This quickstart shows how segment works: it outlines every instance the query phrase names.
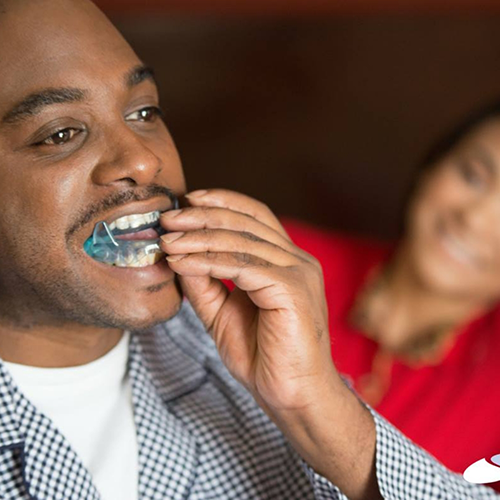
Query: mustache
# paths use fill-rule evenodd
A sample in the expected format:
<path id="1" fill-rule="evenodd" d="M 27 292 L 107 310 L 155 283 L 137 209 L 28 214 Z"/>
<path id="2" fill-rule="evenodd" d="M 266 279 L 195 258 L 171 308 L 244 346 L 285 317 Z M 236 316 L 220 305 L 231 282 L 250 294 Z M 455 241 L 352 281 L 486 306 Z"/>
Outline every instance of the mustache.
<path id="1" fill-rule="evenodd" d="M 112 209 L 134 201 L 143 201 L 160 196 L 165 196 L 171 199 L 173 206 L 177 200 L 177 197 L 172 190 L 164 186 L 153 184 L 140 189 L 130 190 L 114 193 L 95 204 L 83 213 L 69 228 L 66 232 L 66 238 L 70 237 L 75 233 L 100 214 L 108 211 Z"/>

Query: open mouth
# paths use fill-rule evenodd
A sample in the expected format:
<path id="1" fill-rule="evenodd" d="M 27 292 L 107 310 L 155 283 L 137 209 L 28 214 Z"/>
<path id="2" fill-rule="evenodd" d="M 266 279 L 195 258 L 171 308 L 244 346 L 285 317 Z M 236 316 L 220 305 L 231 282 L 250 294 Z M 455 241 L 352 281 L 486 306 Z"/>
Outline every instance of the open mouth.
<path id="1" fill-rule="evenodd" d="M 160 236 L 166 232 L 159 224 L 161 211 L 153 211 L 142 214 L 132 214 L 120 217 L 109 223 L 101 221 L 96 224 L 92 236 L 85 241 L 84 248 L 85 252 L 93 259 L 112 266 L 134 268 L 144 267 L 153 265 L 160 261 L 165 255 L 160 248 L 159 241 Z M 171 209 L 176 209 L 178 205 L 176 198 Z"/>
<path id="2" fill-rule="evenodd" d="M 438 228 L 441 244 L 452 258 L 463 265 L 475 268 L 480 267 L 481 261 L 476 252 L 469 247 L 471 246 L 466 243 L 454 232 L 449 230 L 441 223 Z"/>

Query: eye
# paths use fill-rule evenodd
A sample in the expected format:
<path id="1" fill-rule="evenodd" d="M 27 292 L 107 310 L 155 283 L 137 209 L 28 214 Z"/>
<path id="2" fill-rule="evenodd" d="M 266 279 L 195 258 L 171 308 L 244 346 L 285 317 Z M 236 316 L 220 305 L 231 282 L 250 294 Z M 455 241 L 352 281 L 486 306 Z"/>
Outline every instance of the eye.
<path id="1" fill-rule="evenodd" d="M 58 146 L 66 144 L 82 131 L 79 129 L 69 127 L 57 131 L 45 139 L 37 143 L 36 145 L 50 145 L 48 146 L 54 145 Z"/>
<path id="2" fill-rule="evenodd" d="M 487 176 L 483 168 L 478 165 L 466 161 L 459 164 L 459 170 L 462 177 L 466 183 L 474 187 L 481 188 L 486 184 L 487 180 Z"/>
<path id="3" fill-rule="evenodd" d="M 155 106 L 150 106 L 143 108 L 132 113 L 126 116 L 126 121 L 154 122 L 157 118 L 163 116 L 161 109 Z"/>

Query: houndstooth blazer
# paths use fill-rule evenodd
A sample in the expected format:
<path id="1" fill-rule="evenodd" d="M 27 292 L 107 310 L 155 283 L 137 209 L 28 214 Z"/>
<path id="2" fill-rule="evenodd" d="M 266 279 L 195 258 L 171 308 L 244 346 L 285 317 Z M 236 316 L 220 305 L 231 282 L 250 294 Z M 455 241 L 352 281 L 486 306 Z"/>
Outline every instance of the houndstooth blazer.
<path id="1" fill-rule="evenodd" d="M 210 339 L 187 303 L 175 318 L 149 332 L 138 332 L 131 336 L 129 351 L 129 375 L 131 380 L 139 453 L 139 499 L 144 500 L 221 500 L 270 499 L 297 500 L 318 499 L 341 500 L 346 499 L 335 486 L 309 468 L 297 455 L 251 397 L 228 373 L 220 361 Z M 26 399 L 16 386 L 4 366 L 0 361 L 0 499 L 70 500 L 97 500 L 99 496 L 89 473 L 59 430 Z M 395 500 L 451 499 L 456 500 L 497 498 L 491 490 L 466 484 L 408 441 L 380 417 L 374 414 L 377 427 L 377 475 L 384 498 Z"/>

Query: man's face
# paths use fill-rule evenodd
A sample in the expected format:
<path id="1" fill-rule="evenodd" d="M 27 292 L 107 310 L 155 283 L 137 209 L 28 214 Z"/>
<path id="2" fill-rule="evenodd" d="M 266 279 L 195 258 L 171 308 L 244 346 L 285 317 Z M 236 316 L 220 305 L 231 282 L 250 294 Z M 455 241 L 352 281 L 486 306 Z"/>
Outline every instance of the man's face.
<path id="1" fill-rule="evenodd" d="M 171 205 L 167 190 L 179 195 L 186 191 L 179 157 L 168 131 L 156 111 L 158 104 L 157 90 L 148 72 L 128 45 L 92 4 L 82 1 L 54 0 L 30 1 L 9 1 L 6 14 L 0 14 L 0 183 L 2 189 L 0 203 L 0 315 L 16 324 L 57 324 L 75 321 L 82 324 L 127 328 L 141 328 L 166 319 L 177 311 L 180 301 L 173 274 L 164 259 L 157 264 L 139 268 L 116 267 L 94 261 L 82 249 L 98 221 L 112 221 L 122 216 L 167 210 Z"/>

